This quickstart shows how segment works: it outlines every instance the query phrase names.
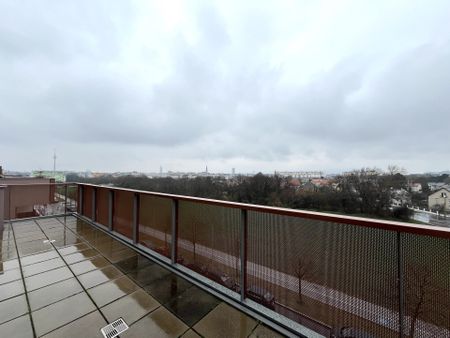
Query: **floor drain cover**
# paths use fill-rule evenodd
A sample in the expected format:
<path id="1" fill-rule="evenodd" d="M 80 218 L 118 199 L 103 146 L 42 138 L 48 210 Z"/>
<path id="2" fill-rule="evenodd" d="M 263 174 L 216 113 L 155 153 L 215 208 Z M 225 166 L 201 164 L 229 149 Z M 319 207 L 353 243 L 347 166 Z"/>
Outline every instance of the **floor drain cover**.
<path id="1" fill-rule="evenodd" d="M 113 338 L 117 336 L 121 333 L 125 331 L 129 328 L 128 326 L 122 318 L 119 318 L 119 319 L 109 324 L 101 329 L 102 335 L 106 338 Z"/>

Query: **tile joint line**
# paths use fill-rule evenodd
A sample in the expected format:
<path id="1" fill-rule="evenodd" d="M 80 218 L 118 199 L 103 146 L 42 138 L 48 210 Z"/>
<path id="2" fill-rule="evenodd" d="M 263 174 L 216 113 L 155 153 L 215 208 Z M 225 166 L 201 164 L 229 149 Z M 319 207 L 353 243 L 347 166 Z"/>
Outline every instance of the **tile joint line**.
<path id="1" fill-rule="evenodd" d="M 12 222 L 9 222 L 13 236 L 16 249 L 17 257 L 21 274 L 24 291 L 28 309 L 28 314 L 30 321 L 34 337 L 37 337 L 33 319 L 31 313 L 32 313 L 29 299 L 23 271 L 23 269 L 21 261 L 21 257 L 20 257 L 17 243 L 14 228 Z"/>
<path id="2" fill-rule="evenodd" d="M 61 254 L 53 243 L 52 241 L 51 244 L 59 256 L 63 261 L 74 277 L 80 285 L 85 293 L 89 298 L 96 308 L 98 312 L 99 312 L 106 322 L 107 323 L 109 322 L 103 313 L 97 305 L 91 296 L 87 291 L 87 290 L 84 286 L 80 281 L 78 277 L 74 272 L 68 263 L 66 262 Z M 47 234 L 43 231 L 40 225 L 35 219 L 35 222 L 41 230 L 45 235 L 48 238 Z M 67 226 L 61 222 L 61 221 L 57 219 L 63 226 L 63 228 Z"/>

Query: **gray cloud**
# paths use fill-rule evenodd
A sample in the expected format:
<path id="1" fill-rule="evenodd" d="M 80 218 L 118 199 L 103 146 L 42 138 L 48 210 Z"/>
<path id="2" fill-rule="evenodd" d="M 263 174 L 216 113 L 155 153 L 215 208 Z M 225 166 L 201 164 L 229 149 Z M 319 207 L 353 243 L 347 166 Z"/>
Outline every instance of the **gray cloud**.
<path id="1" fill-rule="evenodd" d="M 216 171 L 239 167 L 245 170 L 319 169 L 331 171 L 371 165 L 384 166 L 395 161 L 412 171 L 448 169 L 448 134 L 450 122 L 448 89 L 450 84 L 450 32 L 441 13 L 450 5 L 437 2 L 434 11 L 420 12 L 420 2 L 411 13 L 407 4 L 383 13 L 389 4 L 380 4 L 380 10 L 375 18 L 370 10 L 357 9 L 369 24 L 352 14 L 352 4 L 342 10 L 326 11 L 322 5 L 291 8 L 285 3 L 262 6 L 196 2 L 189 7 L 165 8 L 145 2 L 73 2 L 68 6 L 48 1 L 27 5 L 4 2 L 0 5 L 0 113 L 2 140 L 0 147 L 0 160 L 9 169 L 49 168 L 52 149 L 56 146 L 62 167 L 69 169 L 156 171 L 161 163 L 171 170 L 203 169 L 205 162 Z M 309 13 L 311 20 L 298 19 L 301 12 Z M 360 25 L 360 31 L 351 28 L 352 21 Z M 407 19 L 402 16 L 404 10 L 411 14 Z M 387 26 L 380 29 L 381 19 Z"/>

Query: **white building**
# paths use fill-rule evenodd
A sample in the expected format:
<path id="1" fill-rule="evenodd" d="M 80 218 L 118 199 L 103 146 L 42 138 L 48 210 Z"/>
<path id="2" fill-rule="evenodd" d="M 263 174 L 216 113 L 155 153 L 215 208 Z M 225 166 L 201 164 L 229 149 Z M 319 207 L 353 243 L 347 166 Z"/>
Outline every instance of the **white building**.
<path id="1" fill-rule="evenodd" d="M 428 196 L 428 205 L 429 209 L 439 209 L 441 208 L 447 212 L 450 212 L 450 190 L 449 190 L 445 188 L 441 188 Z"/>
<path id="2" fill-rule="evenodd" d="M 413 193 L 418 193 L 422 192 L 422 185 L 419 183 L 411 183 L 410 186 L 410 191 Z"/>

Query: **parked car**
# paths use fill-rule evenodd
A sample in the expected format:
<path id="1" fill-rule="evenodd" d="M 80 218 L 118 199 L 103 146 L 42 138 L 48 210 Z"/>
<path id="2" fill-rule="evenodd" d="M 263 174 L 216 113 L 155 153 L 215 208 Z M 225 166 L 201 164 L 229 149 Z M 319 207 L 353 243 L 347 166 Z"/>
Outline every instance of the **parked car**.
<path id="1" fill-rule="evenodd" d="M 274 309 L 275 305 L 275 297 L 268 291 L 262 288 L 255 286 L 250 286 L 247 290 L 246 294 L 248 298 L 249 298 L 271 309 Z"/>

